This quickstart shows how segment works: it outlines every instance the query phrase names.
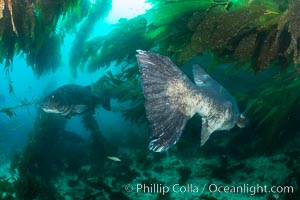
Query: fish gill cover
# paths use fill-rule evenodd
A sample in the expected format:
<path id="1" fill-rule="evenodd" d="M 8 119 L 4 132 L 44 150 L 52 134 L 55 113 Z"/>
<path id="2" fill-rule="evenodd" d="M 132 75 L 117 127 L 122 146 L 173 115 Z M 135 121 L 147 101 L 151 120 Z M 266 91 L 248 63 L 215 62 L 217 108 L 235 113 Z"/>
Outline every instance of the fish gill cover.
<path id="1" fill-rule="evenodd" d="M 73 76 L 77 76 L 83 69 L 92 73 L 100 69 L 106 68 L 107 73 L 91 86 L 94 94 L 105 94 L 121 103 L 129 104 L 118 109 L 126 119 L 133 123 L 146 124 L 143 93 L 141 88 L 135 54 L 137 49 L 152 50 L 170 57 L 179 67 L 198 56 L 209 56 L 211 60 L 208 71 L 216 71 L 226 64 L 225 75 L 229 77 L 243 69 L 249 76 L 254 73 L 258 75 L 268 70 L 277 72 L 252 92 L 231 90 L 237 101 L 245 109 L 245 113 L 251 120 L 249 129 L 236 131 L 242 136 L 234 136 L 227 150 L 221 145 L 211 147 L 211 155 L 215 151 L 234 152 L 236 157 L 275 152 L 288 141 L 294 138 L 299 129 L 296 125 L 299 119 L 299 105 L 300 19 L 298 12 L 300 5 L 299 0 L 234 0 L 230 1 L 216 0 L 147 0 L 154 6 L 145 13 L 131 19 L 120 19 L 118 23 L 111 26 L 112 30 L 106 35 L 91 35 L 92 31 L 99 19 L 106 17 L 111 7 L 111 0 L 97 0 L 92 2 L 88 0 L 28 0 L 24 1 L 10 0 L 0 0 L 0 62 L 4 63 L 5 75 L 13 72 L 13 61 L 17 55 L 23 55 L 37 77 L 56 70 L 61 66 L 61 59 L 66 55 L 60 50 L 66 36 L 71 33 L 75 38 L 70 48 L 69 63 Z M 140 175 L 126 164 L 120 167 L 129 174 L 125 179 L 123 173 L 107 171 L 102 176 L 95 172 L 102 170 L 82 167 L 96 154 L 82 147 L 81 141 L 72 133 L 61 136 L 61 132 L 65 133 L 64 126 L 65 121 L 41 114 L 37 118 L 32 134 L 33 140 L 16 160 L 15 164 L 12 168 L 19 170 L 20 176 L 25 177 L 12 184 L 5 179 L 0 181 L 3 189 L 12 196 L 11 187 L 18 188 L 17 196 L 21 199 L 32 199 L 44 194 L 53 194 L 47 199 L 62 199 L 46 176 L 58 176 L 58 171 L 79 171 L 85 184 L 93 188 L 101 186 L 106 193 L 111 193 L 110 199 L 125 198 L 123 194 L 111 190 L 103 179 L 114 172 L 121 182 L 112 184 L 119 186 L 133 180 Z M 207 169 L 212 177 L 222 178 L 221 169 L 215 166 L 226 163 L 225 174 L 232 175 L 233 168 L 244 168 L 228 158 L 221 157 L 217 164 L 196 164 Z M 178 145 L 178 154 L 183 153 L 210 155 L 209 151 L 199 153 L 192 144 L 196 136 L 189 138 L 183 134 L 183 140 Z M 83 116 L 83 122 L 97 142 L 89 145 L 97 149 L 101 135 L 95 119 L 90 116 Z M 155 157 L 138 150 L 136 165 L 145 169 L 153 162 L 163 161 L 166 155 Z M 23 100 L 19 105 L 0 109 L 0 113 L 13 117 L 16 109 L 39 103 Z M 67 145 L 75 145 L 79 149 L 72 149 L 61 155 Z M 187 127 L 187 132 L 192 132 L 197 125 L 193 121 Z M 114 73 L 109 69 L 113 65 L 120 67 L 119 73 Z M 88 158 L 79 161 L 72 154 L 83 156 L 89 154 Z M 134 136 L 128 143 L 136 146 L 138 135 Z M 105 164 L 98 164 L 103 161 L 102 153 L 96 161 L 100 169 Z M 252 138 L 248 144 L 238 142 L 244 137 Z M 50 171 L 43 171 L 53 160 L 55 161 Z M 157 165 L 156 172 L 168 170 L 162 166 Z M 92 173 L 99 175 L 97 180 L 89 180 Z M 25 185 L 35 185 L 32 190 L 26 190 Z M 297 164 L 297 154 L 292 152 L 295 161 L 288 160 Z M 73 141 L 68 144 L 62 137 L 67 137 Z M 78 184 L 78 180 L 70 180 L 70 185 Z M 41 152 L 48 152 L 48 161 Z M 9 84 L 10 93 L 14 91 L 13 85 Z M 198 197 L 206 200 L 214 197 Z M 49 144 L 56 145 L 55 151 Z M 96 194 L 92 189 L 88 194 Z M 297 193 L 292 198 L 300 197 Z M 179 173 L 184 169 L 178 168 Z M 89 195 L 86 199 L 94 197 Z M 259 169 L 247 169 L 254 171 Z"/>

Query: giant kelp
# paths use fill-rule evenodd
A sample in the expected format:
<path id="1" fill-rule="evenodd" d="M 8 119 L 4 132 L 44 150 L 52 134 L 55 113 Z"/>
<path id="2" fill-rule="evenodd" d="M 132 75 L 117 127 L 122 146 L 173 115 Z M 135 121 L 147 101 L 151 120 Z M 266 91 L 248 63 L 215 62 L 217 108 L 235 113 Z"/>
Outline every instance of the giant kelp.
<path id="1" fill-rule="evenodd" d="M 117 101 L 123 105 L 116 109 L 113 108 L 113 110 L 121 112 L 124 118 L 133 122 L 140 124 L 145 122 L 145 117 L 144 100 L 141 87 L 137 87 L 140 85 L 140 81 L 138 77 L 138 66 L 132 66 L 122 69 L 121 73 L 113 74 L 109 72 L 99 79 L 96 83 L 92 84 L 92 92 L 98 96 L 105 95 L 109 96 Z"/>
<path id="2" fill-rule="evenodd" d="M 27 145 L 22 153 L 16 155 L 12 163 L 11 168 L 19 172 L 19 179 L 14 182 L 16 195 L 20 199 L 33 199 L 37 198 L 46 199 L 61 199 L 55 190 L 53 185 L 49 182 L 50 178 L 58 174 L 62 166 L 62 161 L 56 155 L 60 155 L 55 152 L 57 142 L 63 133 L 64 121 L 52 115 L 48 115 L 40 110 L 40 112 L 36 119 L 34 127 L 31 134 L 31 141 Z"/>
<path id="3" fill-rule="evenodd" d="M 154 5 L 152 9 L 147 12 L 146 14 L 148 21 L 149 24 L 152 24 L 156 26 L 166 25 L 173 22 L 175 20 L 173 19 L 178 19 L 185 15 L 189 13 L 190 14 L 196 11 L 204 11 L 210 7 L 212 1 L 208 0 L 201 1 L 195 0 L 191 0 L 187 1 L 183 0 L 167 1 L 153 0 L 147 0 Z"/>
<path id="4" fill-rule="evenodd" d="M 87 16 L 82 22 L 80 26 L 77 31 L 74 31 L 75 39 L 72 44 L 70 57 L 69 60 L 69 64 L 72 70 L 72 74 L 76 76 L 78 67 L 84 70 L 85 65 L 89 60 L 90 57 L 94 58 L 97 54 L 104 39 L 103 37 L 97 37 L 97 39 L 93 39 L 90 41 L 89 39 L 91 36 L 92 31 L 90 30 L 97 28 L 95 25 L 100 20 L 108 14 L 108 12 L 111 8 L 111 0 L 97 0 L 93 6 L 88 12 Z M 79 22 L 76 18 L 72 20 L 73 25 Z M 94 71 L 91 68 L 90 71 Z M 81 9 L 78 10 L 81 11 Z"/>
<path id="5" fill-rule="evenodd" d="M 256 131 L 258 152 L 269 152 L 276 151 L 276 147 L 279 147 L 285 144 L 285 142 L 294 137 L 299 130 L 300 129 L 293 125 L 299 120 L 299 115 L 296 110 L 299 110 L 300 95 L 300 85 L 299 74 L 293 70 L 289 70 L 286 74 L 279 77 L 263 85 L 257 89 L 257 95 L 254 97 L 244 97 L 244 101 L 248 102 L 245 112 L 251 121 L 251 127 Z"/>
<path id="6" fill-rule="evenodd" d="M 86 40 L 80 40 L 80 45 L 74 44 L 70 59 L 71 66 L 74 72 L 78 66 L 82 68 L 85 67 L 88 71 L 92 72 L 102 67 L 108 67 L 112 62 L 116 62 L 116 65 L 118 65 L 122 62 L 127 63 L 133 63 L 135 60 L 135 55 L 136 49 L 143 48 L 141 49 L 146 49 L 150 48 L 153 43 L 153 40 L 145 38 L 145 34 L 147 22 L 144 17 L 137 17 L 130 20 L 123 19 L 116 25 L 114 25 L 114 29 L 106 36 L 99 36 Z M 78 46 L 83 48 L 78 51 Z M 83 37 L 87 38 L 86 36 Z"/>
<path id="7" fill-rule="evenodd" d="M 101 133 L 98 123 L 94 116 L 89 113 L 85 113 L 87 114 L 83 114 L 82 119 L 81 121 L 87 130 L 90 131 L 89 143 L 90 149 L 89 153 L 92 158 L 93 156 L 93 161 L 91 161 L 100 167 L 103 164 L 105 156 L 107 153 L 108 148 L 109 150 L 109 145 L 106 140 Z"/>
<path id="8" fill-rule="evenodd" d="M 52 181 L 63 173 L 78 173 L 78 170 L 90 160 L 99 164 L 99 154 L 96 158 L 97 154 L 89 155 L 89 145 L 85 143 L 81 137 L 74 133 L 66 131 L 65 126 L 66 121 L 62 116 L 47 114 L 40 109 L 31 134 L 31 139 L 22 152 L 16 156 L 12 163 L 11 168 L 19 173 L 19 178 L 15 181 L 13 185 L 16 196 L 20 199 L 64 199 L 59 193 L 53 184 Z M 98 128 L 93 128 L 89 125 L 86 126 L 96 132 Z M 103 149 L 99 147 L 99 143 L 95 143 L 98 148 L 98 152 Z M 77 160 L 80 156 L 81 160 Z M 95 150 L 96 148 L 91 149 Z"/>
<path id="9" fill-rule="evenodd" d="M 201 8 L 204 10 L 210 5 L 210 1 L 203 4 L 197 4 L 197 1 L 187 1 L 183 3 L 177 0 L 175 4 L 169 2 L 160 4 L 147 12 L 146 14 L 132 19 L 121 19 L 118 24 L 114 25 L 113 30 L 106 36 L 96 37 L 85 41 L 83 46 L 86 50 L 76 58 L 74 57 L 70 58 L 72 61 L 72 67 L 82 66 L 82 63 L 87 65 L 86 67 L 89 71 L 93 71 L 101 67 L 107 67 L 115 61 L 117 66 L 122 62 L 125 64 L 135 62 L 135 54 L 137 49 L 149 49 L 158 47 L 160 52 L 167 52 L 169 55 L 186 45 L 187 41 L 189 41 L 191 36 L 190 32 L 185 25 L 188 21 L 188 16 L 190 16 L 191 12 Z M 160 12 L 170 8 L 170 12 Z M 79 60 L 79 62 L 75 62 L 73 60 Z M 172 9 L 175 5 L 176 9 Z M 185 8 L 183 13 L 183 8 Z"/>
<path id="10" fill-rule="evenodd" d="M 299 11 L 298 9 L 300 5 L 300 2 L 296 0 L 289 0 L 289 4 L 287 17 L 288 19 L 289 24 L 288 28 L 289 26 L 288 32 L 289 30 L 291 40 L 290 41 L 289 48 L 288 48 L 286 53 L 293 56 L 293 62 L 299 64 L 300 62 L 300 44 L 299 46 L 300 38 L 300 20 Z"/>
<path id="11" fill-rule="evenodd" d="M 253 1 L 249 2 L 244 1 L 244 5 L 238 9 L 233 9 L 228 12 L 221 12 L 217 10 L 213 10 L 207 14 L 203 20 L 199 20 L 199 17 L 193 16 L 190 23 L 197 24 L 194 28 L 194 32 L 191 41 L 190 45 L 187 49 L 195 54 L 201 54 L 206 51 L 212 51 L 219 58 L 223 61 L 237 61 L 240 66 L 248 64 L 256 71 L 258 71 L 269 66 L 273 63 L 276 62 L 285 67 L 293 61 L 289 59 L 289 56 L 283 56 L 287 49 L 286 45 L 289 41 L 288 32 L 285 25 L 288 21 L 285 17 L 287 12 L 291 12 L 284 5 L 270 1 Z"/>
<path id="12" fill-rule="evenodd" d="M 159 52 L 166 55 L 173 56 L 177 64 L 183 64 L 195 55 L 200 55 L 207 51 L 213 52 L 220 62 L 229 62 L 236 61 L 241 66 L 247 64 L 251 66 L 253 70 L 259 71 L 275 63 L 285 68 L 291 64 L 298 64 L 298 53 L 297 47 L 299 31 L 298 32 L 299 21 L 296 12 L 298 5 L 298 1 L 277 1 L 269 0 L 261 2 L 256 0 L 250 1 L 246 0 L 236 1 L 167 1 L 149 0 L 154 6 L 143 15 L 134 19 L 126 20 L 121 20 L 119 24 L 105 38 L 95 38 L 85 42 L 85 46 L 88 50 L 81 56 L 83 63 L 89 61 L 88 69 L 96 69 L 102 66 L 107 66 L 115 60 L 118 64 L 122 61 L 131 62 L 134 54 L 134 49 L 153 49 L 157 48 Z M 226 7 L 230 3 L 230 8 Z"/>
<path id="13" fill-rule="evenodd" d="M 0 108 L 0 113 L 2 113 L 8 116 L 9 117 L 17 116 L 16 115 L 16 111 L 14 111 L 20 108 L 27 108 L 31 106 L 35 106 L 39 104 L 39 100 L 33 100 L 32 102 L 27 100 L 26 98 L 22 100 L 19 100 L 20 104 L 18 105 L 13 106 L 9 107 L 6 107 Z"/>
<path id="14" fill-rule="evenodd" d="M 21 53 L 25 54 L 28 63 L 33 69 L 37 76 L 40 76 L 42 73 L 56 69 L 60 63 L 60 48 L 63 34 L 60 31 L 57 23 L 65 17 L 75 19 L 77 20 L 75 24 L 84 18 L 89 12 L 89 8 L 92 6 L 89 0 L 56 0 L 54 1 L 38 0 L 18 1 L 14 0 L 1 0 L 0 5 L 0 48 L 0 62 L 5 61 L 5 65 L 6 69 L 10 69 L 11 63 L 15 55 Z M 109 10 L 109 8 L 105 7 L 100 11 Z M 106 3 L 111 1 L 100 1 Z M 63 27 L 64 31 L 68 30 Z M 75 14 L 77 17 L 73 18 Z"/>
<path id="15" fill-rule="evenodd" d="M 234 3 L 228 10 L 222 6 L 212 6 L 212 3 L 226 3 L 226 1 L 201 1 L 201 3 L 194 1 L 161 1 L 157 0 L 153 1 L 148 1 L 154 3 L 154 7 L 148 11 L 143 17 L 147 20 L 147 26 L 139 26 L 138 30 L 134 24 L 129 23 L 127 29 L 137 30 L 144 33 L 139 41 L 148 41 L 150 42 L 148 47 L 156 50 L 165 55 L 171 56 L 175 62 L 180 65 L 184 63 L 196 55 L 201 55 L 208 51 L 213 53 L 214 57 L 214 65 L 225 62 L 234 63 L 239 67 L 250 67 L 257 72 L 274 65 L 280 66 L 283 70 L 292 65 L 299 65 L 299 23 L 298 16 L 296 11 L 299 6 L 299 1 L 273 1 L 269 0 L 265 1 L 248 1 L 244 0 L 238 1 L 231 1 Z M 262 128 L 261 124 L 267 124 L 269 118 L 275 117 L 279 122 L 285 121 L 297 99 L 293 94 L 293 90 L 297 88 L 281 78 L 277 80 L 281 84 L 287 84 L 278 88 L 271 85 L 265 87 L 257 97 L 248 103 L 250 107 L 249 112 L 253 114 L 254 120 L 258 122 L 258 128 Z M 102 43 L 100 47 L 102 52 L 106 52 L 101 57 L 102 62 L 98 62 L 99 65 L 108 65 L 114 61 L 123 61 L 130 62 L 131 52 L 118 51 L 119 43 L 112 40 L 108 43 Z M 271 108 L 265 103 L 257 103 L 263 99 L 274 99 L 274 96 L 278 95 L 283 91 L 289 92 L 284 96 L 292 96 L 283 108 L 276 106 Z M 120 26 L 108 35 L 108 38 L 112 37 L 117 41 L 122 40 L 122 46 L 135 47 L 130 41 L 122 37 L 118 38 L 115 36 L 123 36 L 122 31 L 126 28 Z M 119 76 L 111 74 L 104 82 L 113 82 L 113 80 L 120 80 Z M 271 132 L 279 133 L 282 126 L 273 126 L 268 137 L 271 137 Z M 168 7 L 169 13 L 157 12 L 160 10 L 166 10 Z M 178 12 L 177 8 L 181 8 L 182 12 Z M 133 22 L 137 19 L 127 20 Z M 279 112 L 284 109 L 286 112 Z M 109 49 L 114 49 L 114 51 L 109 51 Z M 114 59 L 117 55 L 118 59 Z"/>
<path id="16" fill-rule="evenodd" d="M 46 43 L 49 38 L 54 37 L 54 32 L 59 16 L 64 13 L 69 9 L 77 4 L 77 0 L 69 1 L 33 1 L 35 0 L 27 1 L 21 1 L 7 0 L 0 3 L 5 5 L 2 8 L 2 17 L 0 20 L 0 25 L 1 29 L 0 36 L 1 40 L 0 59 L 1 63 L 5 59 L 5 67 L 9 68 L 15 54 L 24 53 L 27 55 L 28 64 L 35 68 L 37 75 L 40 75 L 43 70 L 43 65 L 35 61 L 37 60 L 46 58 L 41 53 L 49 48 L 53 50 L 47 53 L 56 53 L 47 55 L 49 58 L 51 65 L 46 66 L 45 69 L 49 67 L 53 69 L 57 67 L 57 62 L 51 64 L 52 59 L 57 60 L 57 55 L 59 55 L 59 46 L 57 45 L 51 46 Z"/>
<path id="17" fill-rule="evenodd" d="M 1 60 L 6 60 L 6 66 L 9 66 L 16 52 L 24 52 L 27 56 L 28 63 L 33 67 L 38 75 L 50 69 L 55 69 L 59 64 L 59 48 L 61 38 L 56 33 L 57 23 L 60 16 L 64 15 L 69 29 L 72 22 L 74 27 L 84 16 L 88 16 L 79 30 L 71 51 L 70 63 L 75 72 L 77 66 L 86 66 L 91 71 L 103 66 L 107 66 L 114 61 L 118 63 L 122 61 L 134 62 L 134 49 L 149 49 L 158 47 L 161 53 L 174 56 L 177 63 L 184 63 L 195 55 L 199 55 L 206 51 L 212 51 L 222 61 L 236 61 L 240 64 L 249 64 L 254 70 L 258 71 L 269 66 L 274 63 L 279 63 L 283 68 L 292 63 L 297 64 L 299 60 L 298 40 L 299 36 L 299 22 L 297 12 L 299 2 L 295 0 L 287 1 L 268 0 L 263 2 L 256 0 L 225 1 L 220 0 L 216 1 L 185 1 L 181 0 L 169 1 L 149 0 L 154 6 L 145 15 L 129 20 L 122 20 L 107 37 L 88 38 L 90 29 L 94 26 L 98 18 L 105 16 L 111 5 L 109 0 L 97 1 L 93 4 L 82 1 L 57 1 L 51 3 L 42 1 L 26 1 L 18 3 L 2 0 L 0 6 L 2 13 L 0 21 L 1 28 Z M 43 59 L 45 65 L 40 64 Z M 74 12 L 68 12 L 73 8 Z"/>
<path id="18" fill-rule="evenodd" d="M 4 188 L 8 196 L 10 196 L 10 190 L 14 192 L 17 199 L 59 199 L 65 199 L 66 195 L 70 196 L 76 199 L 92 199 L 100 195 L 104 186 L 100 179 L 103 174 L 102 168 L 108 160 L 106 156 L 111 154 L 117 150 L 109 149 L 110 145 L 101 134 L 96 120 L 92 114 L 85 113 L 82 118 L 83 125 L 91 132 L 90 139 L 85 140 L 76 134 L 65 130 L 65 124 L 67 120 L 63 117 L 58 115 L 45 113 L 40 109 L 37 116 L 30 138 L 31 139 L 22 152 L 16 155 L 11 165 L 12 170 L 18 172 L 18 177 L 12 184 L 8 184 L 6 179 L 0 179 L 0 189 Z M 57 184 L 59 180 L 67 181 L 67 184 L 63 186 Z M 73 191 L 67 194 L 63 193 L 70 187 Z"/>
<path id="19" fill-rule="evenodd" d="M 115 29 L 108 35 L 107 40 L 99 45 L 99 52 L 92 54 L 91 58 L 98 61 L 96 67 L 107 66 L 116 60 L 119 65 L 124 60 L 126 65 L 134 62 L 134 49 L 151 48 L 171 57 L 180 66 L 194 56 L 209 51 L 214 55 L 214 65 L 226 62 L 234 63 L 240 67 L 250 67 L 257 72 L 274 65 L 278 65 L 285 69 L 292 64 L 298 64 L 297 57 L 299 53 L 297 50 L 298 22 L 295 14 L 298 1 L 253 1 L 234 1 L 232 6 L 227 10 L 222 6 L 212 6 L 211 1 L 208 3 L 204 1 L 197 5 L 195 1 L 155 1 L 156 5 L 142 17 L 121 21 Z M 263 141 L 271 144 L 276 140 L 270 138 L 278 137 L 283 128 L 282 122 L 286 121 L 298 99 L 293 92 L 296 88 L 297 82 L 290 82 L 286 80 L 287 74 L 294 73 L 292 66 L 289 72 L 282 72 L 285 78 L 274 78 L 275 82 L 264 86 L 257 96 L 248 102 L 248 110 L 250 117 L 257 126 L 257 130 L 264 132 Z M 95 84 L 101 85 L 106 94 L 122 102 L 131 102 L 130 108 L 122 111 L 124 116 L 131 121 L 144 122 L 143 100 L 140 88 L 132 87 L 131 84 L 139 84 L 137 76 L 137 68 L 133 67 L 129 78 L 124 78 L 128 69 L 119 74 L 108 73 Z M 284 90 L 288 99 L 285 105 L 277 105 L 285 99 L 275 101 L 275 95 L 280 95 Z M 170 8 L 170 13 L 165 16 L 156 10 Z M 140 44 L 132 43 L 132 39 L 128 40 L 128 35 L 134 35 L 138 40 Z M 265 131 L 266 127 L 270 127 L 275 118 L 277 122 L 274 127 Z M 177 14 L 176 6 L 183 8 L 184 12 Z M 91 49 L 97 49 L 94 43 L 90 43 Z M 242 101 L 246 104 L 249 96 Z M 123 51 L 123 46 L 127 47 L 128 51 Z M 273 101 L 274 107 L 267 102 Z M 141 33 L 138 38 L 134 33 Z M 227 1 L 217 1 L 222 3 Z"/>
<path id="20" fill-rule="evenodd" d="M 13 200 L 17 199 L 15 195 L 14 182 L 16 180 L 14 180 L 10 178 L 8 178 L 0 177 L 0 187 L 1 195 L 1 199 L 6 200 Z"/>
<path id="21" fill-rule="evenodd" d="M 211 13 L 206 16 L 205 20 L 201 21 L 197 27 L 191 41 L 191 48 L 194 53 L 201 53 L 208 50 L 213 51 L 217 56 L 223 60 L 239 61 L 239 66 L 248 63 L 255 71 L 259 71 L 275 63 L 282 67 L 286 68 L 291 64 L 299 64 L 298 38 L 299 38 L 299 21 L 296 9 L 300 6 L 298 1 L 283 1 L 279 2 L 275 1 L 251 1 L 247 6 L 224 13 Z"/>

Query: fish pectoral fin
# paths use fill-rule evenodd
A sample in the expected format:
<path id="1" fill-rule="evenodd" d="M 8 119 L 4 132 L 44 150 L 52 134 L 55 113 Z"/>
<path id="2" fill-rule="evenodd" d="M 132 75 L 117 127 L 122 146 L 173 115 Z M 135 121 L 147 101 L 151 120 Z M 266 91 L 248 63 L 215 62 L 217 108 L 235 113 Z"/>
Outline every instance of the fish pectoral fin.
<path id="1" fill-rule="evenodd" d="M 201 136 L 201 146 L 203 146 L 208 140 L 210 136 L 215 130 L 210 124 L 210 120 L 207 118 L 203 117 L 202 120 Z"/>
<path id="2" fill-rule="evenodd" d="M 79 114 L 84 112 L 88 110 L 88 106 L 83 104 L 79 104 L 79 105 L 74 106 L 74 111 Z"/>

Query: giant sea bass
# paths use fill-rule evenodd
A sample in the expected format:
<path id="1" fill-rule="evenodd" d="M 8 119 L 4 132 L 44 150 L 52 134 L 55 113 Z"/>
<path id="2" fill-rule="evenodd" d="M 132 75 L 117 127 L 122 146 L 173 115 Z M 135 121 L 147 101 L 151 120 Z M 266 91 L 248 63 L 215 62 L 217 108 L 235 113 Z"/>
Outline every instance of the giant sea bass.
<path id="1" fill-rule="evenodd" d="M 108 96 L 100 96 L 102 97 L 97 96 L 91 92 L 91 86 L 83 86 L 72 84 L 67 84 L 69 85 L 64 85 L 55 90 L 48 95 L 43 101 L 42 108 L 45 112 L 50 113 L 54 113 L 62 115 L 69 119 L 73 116 L 76 115 L 88 112 L 94 115 L 95 111 L 95 107 L 98 105 L 102 105 L 106 110 L 110 110 L 110 100 Z"/>

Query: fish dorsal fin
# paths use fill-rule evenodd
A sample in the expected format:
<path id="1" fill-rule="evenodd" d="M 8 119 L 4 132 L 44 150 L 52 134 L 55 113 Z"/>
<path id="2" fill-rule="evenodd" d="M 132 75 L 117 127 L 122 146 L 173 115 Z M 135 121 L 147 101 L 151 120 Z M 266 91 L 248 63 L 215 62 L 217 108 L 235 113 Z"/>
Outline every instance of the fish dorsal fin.
<path id="1" fill-rule="evenodd" d="M 193 75 L 194 81 L 197 86 L 202 86 L 206 85 L 212 80 L 213 80 L 205 70 L 199 65 L 198 64 L 194 64 L 193 67 Z"/>

